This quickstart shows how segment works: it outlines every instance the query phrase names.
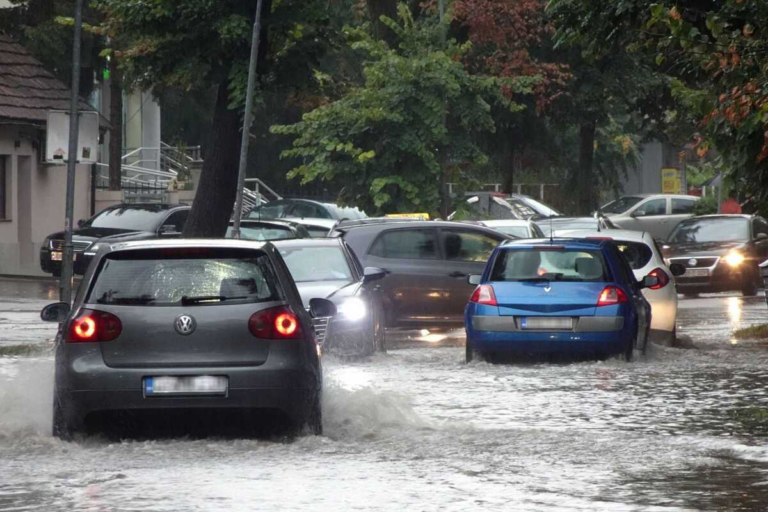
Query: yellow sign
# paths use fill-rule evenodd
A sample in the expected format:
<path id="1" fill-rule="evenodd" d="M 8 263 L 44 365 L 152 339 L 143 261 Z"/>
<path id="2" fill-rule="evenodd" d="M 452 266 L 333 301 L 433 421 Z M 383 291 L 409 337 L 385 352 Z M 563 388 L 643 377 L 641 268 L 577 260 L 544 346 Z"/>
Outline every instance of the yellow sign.
<path id="1" fill-rule="evenodd" d="M 681 194 L 681 183 L 679 171 L 678 169 L 670 168 L 662 168 L 661 172 L 662 188 L 662 193 L 667 194 Z"/>
<path id="2" fill-rule="evenodd" d="M 430 220 L 430 217 L 428 213 L 401 213 L 399 214 L 387 214 L 386 217 L 391 218 L 408 218 L 424 220 Z"/>

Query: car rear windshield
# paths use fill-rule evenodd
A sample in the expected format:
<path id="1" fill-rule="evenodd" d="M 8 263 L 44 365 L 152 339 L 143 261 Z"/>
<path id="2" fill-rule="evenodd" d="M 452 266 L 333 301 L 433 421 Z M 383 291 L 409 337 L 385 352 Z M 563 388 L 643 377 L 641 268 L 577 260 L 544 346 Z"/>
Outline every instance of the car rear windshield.
<path id="1" fill-rule="evenodd" d="M 178 249 L 174 248 L 117 252 L 106 257 L 100 266 L 86 302 L 92 304 L 158 306 L 177 306 L 185 304 L 264 302 L 282 300 L 283 293 L 268 256 L 261 252 L 252 250 L 193 248 Z"/>
<path id="2" fill-rule="evenodd" d="M 167 210 L 163 210 L 149 207 L 146 208 L 134 207 L 128 208 L 114 208 L 105 210 L 101 213 L 84 224 L 85 227 L 121 229 L 143 231 L 154 231 L 167 213 Z"/>
<path id="3" fill-rule="evenodd" d="M 712 242 L 730 242 L 747 241 L 749 238 L 749 223 L 747 219 L 743 218 L 711 218 L 709 219 L 704 218 L 691 221 L 684 221 L 677 226 L 668 239 L 668 243 L 679 244 L 690 244 Z"/>
<path id="4" fill-rule="evenodd" d="M 263 241 L 285 239 L 292 239 L 296 238 L 294 233 L 288 226 L 249 226 L 241 225 L 240 230 L 241 234 L 240 238 L 242 239 Z M 232 238 L 232 233 L 234 228 L 231 226 L 227 228 L 226 238 Z"/>
<path id="5" fill-rule="evenodd" d="M 343 281 L 351 282 L 353 278 L 351 269 L 341 247 L 280 247 L 280 252 L 295 282 Z"/>
<path id="6" fill-rule="evenodd" d="M 605 206 L 601 209 L 602 213 L 622 214 L 634 206 L 638 203 L 643 200 L 643 197 L 631 196 L 625 196 Z"/>
<path id="7" fill-rule="evenodd" d="M 507 249 L 500 252 L 495 260 L 491 275 L 491 281 L 522 282 L 553 281 L 586 282 L 604 282 L 609 280 L 604 259 L 602 253 L 596 250 L 582 250 L 538 248 L 528 249 Z"/>
<path id="8" fill-rule="evenodd" d="M 646 266 L 650 261 L 653 256 L 653 250 L 647 245 L 641 242 L 615 241 L 615 244 L 621 252 L 633 270 L 639 270 Z"/>

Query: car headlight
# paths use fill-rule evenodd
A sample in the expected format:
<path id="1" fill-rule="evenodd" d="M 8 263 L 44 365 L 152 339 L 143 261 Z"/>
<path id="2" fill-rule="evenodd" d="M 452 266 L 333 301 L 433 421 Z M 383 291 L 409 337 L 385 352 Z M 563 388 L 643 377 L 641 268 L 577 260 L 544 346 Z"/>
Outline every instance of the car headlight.
<path id="1" fill-rule="evenodd" d="M 367 309 L 364 301 L 358 298 L 348 298 L 341 303 L 337 308 L 340 317 L 354 321 L 360 320 L 365 317 L 367 313 Z"/>
<path id="2" fill-rule="evenodd" d="M 737 267 L 742 264 L 745 260 L 745 256 L 737 251 L 732 251 L 726 255 L 724 259 L 725 259 L 726 263 L 732 267 Z"/>

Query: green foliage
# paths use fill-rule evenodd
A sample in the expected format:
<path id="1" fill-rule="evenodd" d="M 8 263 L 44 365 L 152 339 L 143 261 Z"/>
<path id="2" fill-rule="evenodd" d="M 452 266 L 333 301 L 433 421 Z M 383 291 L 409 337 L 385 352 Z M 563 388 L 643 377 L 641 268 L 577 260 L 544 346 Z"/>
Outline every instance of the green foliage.
<path id="1" fill-rule="evenodd" d="M 697 201 L 694 209 L 694 215 L 705 215 L 716 214 L 718 210 L 718 206 L 717 195 L 711 194 L 704 197 Z"/>
<path id="2" fill-rule="evenodd" d="M 444 27 L 428 16 L 416 21 L 406 7 L 401 5 L 398 11 L 399 23 L 387 18 L 381 20 L 396 36 L 398 45 L 391 47 L 383 41 L 373 40 L 364 29 L 345 29 L 353 47 L 366 58 L 363 67 L 364 83 L 351 89 L 338 100 L 308 113 L 297 124 L 272 126 L 272 132 L 295 137 L 293 149 L 284 152 L 282 156 L 303 161 L 289 173 L 305 184 L 317 179 L 344 184 L 343 199 L 370 212 L 423 211 L 434 212 L 438 207 L 441 160 L 462 167 L 480 166 L 487 162 L 487 156 L 474 141 L 478 134 L 495 131 L 492 107 L 515 111 L 523 108 L 505 98 L 501 87 L 509 87 L 525 94 L 536 82 L 536 77 L 506 80 L 470 74 L 458 59 L 469 47 L 450 40 L 441 50 L 440 34 Z"/>

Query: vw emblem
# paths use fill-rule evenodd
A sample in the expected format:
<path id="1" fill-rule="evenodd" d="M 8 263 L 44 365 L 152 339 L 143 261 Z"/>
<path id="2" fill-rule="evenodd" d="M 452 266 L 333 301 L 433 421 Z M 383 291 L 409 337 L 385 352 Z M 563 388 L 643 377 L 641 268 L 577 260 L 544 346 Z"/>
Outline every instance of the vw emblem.
<path id="1" fill-rule="evenodd" d="M 188 335 L 192 333 L 196 328 L 196 320 L 192 316 L 184 314 L 180 316 L 175 320 L 174 325 L 176 332 L 182 335 Z"/>
<path id="2" fill-rule="evenodd" d="M 549 292 L 551 291 L 551 286 L 548 285 L 544 287 L 544 291 L 548 293 Z"/>
<path id="3" fill-rule="evenodd" d="M 689 259 L 688 262 L 687 261 L 689 267 L 694 267 L 696 266 L 698 262 L 697 259 L 691 258 L 693 259 Z"/>

